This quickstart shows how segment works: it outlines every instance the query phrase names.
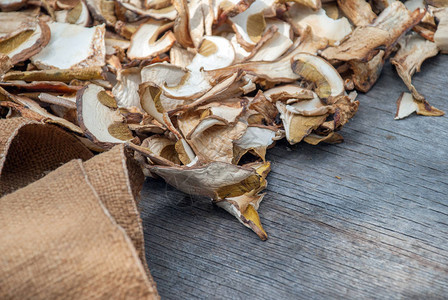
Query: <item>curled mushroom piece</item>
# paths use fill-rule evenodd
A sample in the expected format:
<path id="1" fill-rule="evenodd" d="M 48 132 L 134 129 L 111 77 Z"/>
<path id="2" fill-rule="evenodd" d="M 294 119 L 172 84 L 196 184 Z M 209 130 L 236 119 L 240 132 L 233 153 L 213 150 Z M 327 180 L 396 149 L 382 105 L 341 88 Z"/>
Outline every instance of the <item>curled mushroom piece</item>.
<path id="1" fill-rule="evenodd" d="M 400 49 L 395 56 L 391 59 L 391 63 L 394 64 L 399 75 L 410 91 L 415 99 L 418 100 L 423 101 L 424 97 L 419 93 L 411 82 L 411 78 L 415 72 L 419 72 L 421 65 L 427 58 L 435 56 L 439 51 L 436 44 L 427 40 L 426 40 L 419 35 L 415 33 L 407 36 L 399 41 Z"/>
<path id="2" fill-rule="evenodd" d="M 417 100 L 409 93 L 403 92 L 397 101 L 397 110 L 395 116 L 395 120 L 403 119 L 415 112 L 419 115 L 430 116 L 443 116 L 444 112 L 432 106 L 425 100 L 421 101 L 422 100 Z"/>
<path id="3" fill-rule="evenodd" d="M 78 121 L 86 136 L 95 143 L 105 148 L 109 148 L 118 143 L 123 143 L 133 138 L 131 132 L 127 126 L 124 119 L 115 108 L 117 107 L 115 99 L 101 87 L 93 84 L 91 84 L 86 86 L 78 92 L 76 101 L 78 114 Z"/>
<path id="4" fill-rule="evenodd" d="M 76 5 L 68 5 L 67 9 L 56 11 L 55 12 L 56 21 L 62 23 L 67 23 L 80 25 L 84 26 L 88 26 L 90 22 L 90 16 L 88 8 L 84 1 L 78 0 Z"/>

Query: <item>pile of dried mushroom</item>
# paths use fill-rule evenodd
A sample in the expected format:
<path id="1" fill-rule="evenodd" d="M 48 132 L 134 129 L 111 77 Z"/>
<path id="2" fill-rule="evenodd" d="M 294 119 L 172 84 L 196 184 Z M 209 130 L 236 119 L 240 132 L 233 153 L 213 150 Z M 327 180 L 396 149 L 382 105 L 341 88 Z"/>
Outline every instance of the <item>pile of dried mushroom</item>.
<path id="1" fill-rule="evenodd" d="M 268 238 L 259 220 L 257 210 L 262 199 L 270 164 L 265 159 L 266 150 L 284 137 L 291 145 L 302 141 L 310 144 L 342 142 L 343 138 L 338 132 L 358 110 L 357 91 L 367 92 L 380 76 L 383 65 L 389 58 L 411 93 L 403 93 L 397 103 L 396 119 L 401 119 L 413 113 L 437 116 L 444 113 L 431 106 L 412 84 L 411 78 L 426 58 L 448 50 L 448 0 L 411 0 L 404 2 L 389 0 L 340 0 L 336 1 L 298 0 L 291 2 L 271 0 L 5 0 L 0 3 L 0 100 L 0 116 L 8 118 L 19 115 L 63 127 L 96 152 L 107 150 L 117 143 L 124 143 L 133 150 L 146 176 L 161 177 L 168 183 L 187 193 L 211 197 L 214 203 L 228 211 L 263 239 Z"/>

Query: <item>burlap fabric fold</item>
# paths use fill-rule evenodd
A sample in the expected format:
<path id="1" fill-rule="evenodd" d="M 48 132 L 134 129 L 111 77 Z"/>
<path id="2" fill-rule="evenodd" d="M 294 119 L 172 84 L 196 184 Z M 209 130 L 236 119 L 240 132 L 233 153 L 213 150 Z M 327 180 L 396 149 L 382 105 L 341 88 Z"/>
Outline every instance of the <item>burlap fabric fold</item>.
<path id="1" fill-rule="evenodd" d="M 93 155 L 78 139 L 57 126 L 44 124 L 22 118 L 0 119 L 0 196 L 9 193 L 30 183 L 44 176 L 50 171 L 73 159 L 79 158 L 85 160 L 90 159 Z"/>
<path id="2" fill-rule="evenodd" d="M 0 299 L 159 299 L 154 282 L 147 268 L 144 253 L 143 233 L 136 202 L 144 178 L 140 170 L 128 156 L 124 147 L 120 145 L 83 163 L 80 159 L 68 162 L 39 180 L 0 199 Z M 13 121 L 17 128 L 9 131 L 10 139 L 0 139 L 1 160 L 8 162 L 11 158 L 12 149 L 22 149 L 23 147 L 13 148 L 16 139 L 23 138 L 21 129 L 31 125 L 39 125 L 43 131 L 55 126 L 43 125 L 18 119 L 0 120 L 1 137 L 6 136 L 4 128 L 10 128 Z M 20 175 L 19 170 L 13 169 L 7 174 L 4 167 L 0 171 L 0 183 L 6 178 L 9 191 L 15 189 L 13 184 L 24 185 L 26 180 L 11 180 L 11 174 Z M 28 171 L 24 165 L 21 170 L 25 170 L 27 181 L 41 177 L 42 173 Z M 39 168 L 40 172 L 48 173 L 52 166 L 60 166 L 63 161 Z M 29 161 L 34 153 L 25 148 L 24 152 L 30 155 Z M 23 154 L 13 154 L 20 158 Z"/>

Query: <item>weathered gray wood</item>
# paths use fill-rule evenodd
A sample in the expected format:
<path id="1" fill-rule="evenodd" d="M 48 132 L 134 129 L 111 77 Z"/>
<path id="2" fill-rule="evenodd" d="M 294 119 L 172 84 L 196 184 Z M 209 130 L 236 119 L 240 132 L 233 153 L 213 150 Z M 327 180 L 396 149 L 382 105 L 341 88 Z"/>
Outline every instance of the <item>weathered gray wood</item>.
<path id="1" fill-rule="evenodd" d="M 359 112 L 341 132 L 345 138 L 344 144 L 315 146 L 301 144 L 292 147 L 281 141 L 267 156 L 272 163 L 267 194 L 259 212 L 270 240 L 263 242 L 229 215 L 203 199 L 188 196 L 177 191 L 160 181 L 148 180 L 143 191 L 142 212 L 148 262 L 162 298 L 169 299 L 243 299 L 283 299 L 366 298 L 389 299 L 406 298 L 435 299 L 448 297 L 448 117 L 433 118 L 414 116 L 394 122 L 395 102 L 401 92 L 406 90 L 391 66 L 387 65 L 380 80 L 370 93 L 358 96 L 361 103 Z M 433 106 L 448 112 L 448 56 L 440 56 L 424 63 L 421 73 L 414 75 L 414 83 Z"/>

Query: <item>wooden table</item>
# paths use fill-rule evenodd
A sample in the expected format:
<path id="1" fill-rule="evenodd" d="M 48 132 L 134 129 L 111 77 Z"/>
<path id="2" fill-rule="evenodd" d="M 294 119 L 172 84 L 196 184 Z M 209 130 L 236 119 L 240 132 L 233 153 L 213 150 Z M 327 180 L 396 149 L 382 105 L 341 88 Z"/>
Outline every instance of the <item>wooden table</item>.
<path id="1" fill-rule="evenodd" d="M 341 132 L 345 139 L 343 144 L 313 146 L 305 144 L 291 146 L 282 141 L 273 149 L 269 150 L 267 158 L 272 162 L 272 171 L 268 177 L 267 194 L 260 206 L 259 213 L 269 238 L 265 243 L 229 214 L 211 204 L 206 199 L 188 196 L 168 186 L 162 181 L 148 180 L 143 190 L 142 213 L 148 262 L 163 299 L 290 299 L 367 298 L 390 299 L 403 298 L 435 299 L 448 298 L 448 116 L 433 118 L 414 115 L 404 120 L 395 121 L 396 100 L 405 87 L 389 63 L 384 69 L 382 77 L 367 95 L 359 95 L 360 105 L 359 112 Z M 413 82 L 435 107 L 448 112 L 448 56 L 439 56 L 425 62 L 421 73 L 415 74 Z"/>

